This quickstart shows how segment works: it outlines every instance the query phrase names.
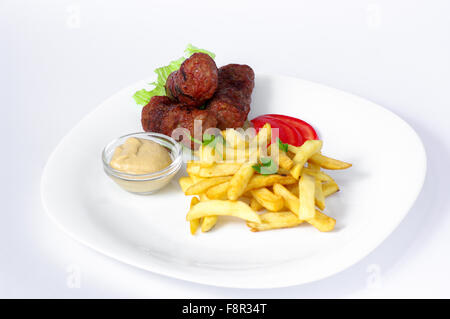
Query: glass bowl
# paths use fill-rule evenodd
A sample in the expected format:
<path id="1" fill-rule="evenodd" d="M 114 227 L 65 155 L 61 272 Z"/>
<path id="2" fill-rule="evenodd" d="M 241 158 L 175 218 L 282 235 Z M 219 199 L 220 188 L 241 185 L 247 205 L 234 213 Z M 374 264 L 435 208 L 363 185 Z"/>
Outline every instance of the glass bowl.
<path id="1" fill-rule="evenodd" d="M 102 159 L 105 173 L 115 182 L 126 191 L 136 194 L 143 195 L 148 195 L 153 193 L 166 186 L 179 170 L 182 164 L 182 147 L 172 138 L 162 134 L 150 132 L 141 132 L 139 133 L 134 133 L 122 136 L 110 142 L 104 149 L 102 153 Z M 160 171 L 147 174 L 131 174 L 116 170 L 110 166 L 110 162 L 116 148 L 124 143 L 130 137 L 150 140 L 159 144 L 167 149 L 172 160 L 172 163 L 167 167 Z"/>

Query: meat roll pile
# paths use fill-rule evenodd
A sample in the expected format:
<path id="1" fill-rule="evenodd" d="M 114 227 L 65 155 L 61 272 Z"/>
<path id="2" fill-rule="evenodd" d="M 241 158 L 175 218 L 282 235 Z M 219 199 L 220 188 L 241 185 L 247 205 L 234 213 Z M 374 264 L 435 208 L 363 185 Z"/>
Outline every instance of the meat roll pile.
<path id="1" fill-rule="evenodd" d="M 144 131 L 156 132 L 171 136 L 174 129 L 181 127 L 186 128 L 194 136 L 194 120 L 202 120 L 202 132 L 209 128 L 214 127 L 221 129 L 242 127 L 250 110 L 251 95 L 254 87 L 254 72 L 248 65 L 229 64 L 218 69 L 213 59 L 203 53 L 196 53 L 183 62 L 179 70 L 170 74 L 166 83 L 166 90 L 167 96 L 154 96 L 147 105 L 143 108 L 141 120 Z"/>

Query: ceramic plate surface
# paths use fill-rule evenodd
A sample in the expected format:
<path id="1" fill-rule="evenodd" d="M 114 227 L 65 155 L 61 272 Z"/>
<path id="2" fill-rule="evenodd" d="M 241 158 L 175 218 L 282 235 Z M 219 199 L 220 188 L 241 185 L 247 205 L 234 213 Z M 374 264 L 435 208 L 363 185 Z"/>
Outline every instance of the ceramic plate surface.
<path id="1" fill-rule="evenodd" d="M 344 92 L 306 81 L 287 77 L 257 74 L 250 118 L 267 113 L 277 113 L 297 117 L 313 124 L 324 143 L 323 154 L 353 163 L 353 167 L 345 171 L 330 171 L 342 190 L 328 198 L 325 213 L 337 219 L 336 229 L 328 233 L 321 233 L 308 224 L 295 228 L 255 233 L 251 233 L 243 221 L 222 216 L 213 231 L 191 236 L 185 217 L 191 200 L 180 191 L 176 177 L 169 186 L 154 195 L 146 196 L 133 195 L 122 190 L 103 173 L 101 153 L 104 146 L 113 139 L 126 134 L 141 131 L 140 110 L 130 96 L 150 81 L 142 81 L 122 90 L 104 102 L 83 120 L 63 139 L 50 158 L 43 174 L 41 187 L 43 202 L 49 216 L 71 236 L 88 246 L 106 255 L 131 265 L 171 277 L 211 285 L 244 288 L 265 288 L 295 285 L 318 280 L 336 273 L 356 263 L 378 246 L 399 224 L 413 204 L 423 184 L 426 168 L 426 158 L 423 145 L 411 127 L 397 116 L 378 105 Z M 186 174 L 183 167 L 178 176 Z"/>

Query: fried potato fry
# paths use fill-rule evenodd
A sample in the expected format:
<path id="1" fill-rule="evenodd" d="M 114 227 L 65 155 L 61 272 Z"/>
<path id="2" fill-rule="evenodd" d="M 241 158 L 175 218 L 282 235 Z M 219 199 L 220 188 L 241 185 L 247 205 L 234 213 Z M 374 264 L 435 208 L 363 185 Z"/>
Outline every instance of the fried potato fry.
<path id="1" fill-rule="evenodd" d="M 299 195 L 299 187 L 298 183 L 294 184 L 288 185 L 286 187 L 294 196 L 298 197 Z"/>
<path id="2" fill-rule="evenodd" d="M 212 147 L 208 145 L 201 145 L 199 150 L 200 166 L 201 167 L 210 167 L 215 163 L 216 159 L 215 149 Z"/>
<path id="3" fill-rule="evenodd" d="M 325 197 L 323 193 L 321 180 L 316 177 L 315 178 L 315 204 L 320 210 L 324 210 L 325 208 Z M 321 167 L 317 165 L 312 163 L 308 163 L 308 168 L 313 172 L 319 172 Z M 306 169 L 305 172 L 306 174 Z"/>
<path id="4" fill-rule="evenodd" d="M 271 125 L 268 123 L 266 123 L 258 132 L 255 138 L 257 142 L 258 148 L 265 147 L 266 147 L 270 144 L 271 138 Z"/>
<path id="5" fill-rule="evenodd" d="M 333 230 L 337 221 L 333 218 L 328 216 L 316 209 L 314 218 L 310 220 L 308 220 L 308 223 L 312 225 L 317 229 L 322 232 L 328 232 Z"/>
<path id="6" fill-rule="evenodd" d="M 306 173 L 312 176 L 313 176 L 323 182 L 330 181 L 334 180 L 327 174 L 326 173 L 319 170 L 313 170 L 309 167 L 304 167 L 303 170 Z"/>
<path id="7" fill-rule="evenodd" d="M 250 150 L 247 148 L 236 148 L 226 147 L 224 153 L 224 157 L 223 155 L 224 160 L 228 162 L 231 161 L 241 163 L 248 161 L 250 157 Z"/>
<path id="8" fill-rule="evenodd" d="M 225 176 L 223 177 L 216 177 L 202 180 L 196 183 L 195 183 L 187 188 L 185 194 L 188 195 L 199 195 L 204 193 L 211 187 L 221 184 L 230 180 L 232 178 L 229 176 Z"/>
<path id="9" fill-rule="evenodd" d="M 247 226 L 250 227 L 251 231 L 255 232 L 274 229 L 287 228 L 294 227 L 300 225 L 304 221 L 299 220 L 297 216 L 291 212 L 287 211 L 288 212 L 271 212 L 265 213 L 260 215 L 261 220 L 261 224 L 251 222 L 247 222 Z"/>
<path id="10" fill-rule="evenodd" d="M 234 163 L 215 163 L 213 166 L 200 168 L 197 174 L 194 174 L 202 177 L 211 177 L 230 176 L 235 174 L 239 169 L 242 164 L 243 163 L 236 163 L 232 162 Z"/>
<path id="11" fill-rule="evenodd" d="M 249 205 L 241 201 L 208 200 L 197 204 L 191 208 L 186 217 L 188 221 L 199 218 L 209 216 L 219 216 L 224 215 L 237 217 L 251 222 L 260 223 L 261 221 L 258 214 L 251 209 Z"/>
<path id="12" fill-rule="evenodd" d="M 324 210 L 325 208 L 325 197 L 323 193 L 322 184 L 322 182 L 318 179 L 316 177 L 315 182 L 315 204 L 320 210 Z"/>
<path id="13" fill-rule="evenodd" d="M 217 199 L 224 200 L 228 199 L 228 195 L 227 194 L 230 183 L 229 181 L 221 184 L 219 184 L 210 188 L 206 191 L 206 195 L 211 199 Z"/>
<path id="14" fill-rule="evenodd" d="M 268 189 L 264 187 L 252 190 L 251 193 L 254 199 L 258 201 L 262 206 L 270 211 L 277 211 L 281 210 L 284 206 L 284 202 L 282 197 L 275 194 Z"/>
<path id="15" fill-rule="evenodd" d="M 324 196 L 327 197 L 336 192 L 339 191 L 339 187 L 337 183 L 333 181 L 331 181 L 324 183 L 322 186 Z"/>
<path id="16" fill-rule="evenodd" d="M 292 176 L 297 179 L 299 178 L 302 169 L 305 164 L 310 157 L 321 150 L 323 143 L 321 140 L 306 140 L 304 144 L 299 147 L 291 148 L 290 149 L 288 145 L 288 149 L 294 151 L 295 155 L 293 160 L 296 163 L 291 171 Z"/>
<path id="17" fill-rule="evenodd" d="M 249 191 L 255 189 L 264 187 L 268 187 L 272 186 L 276 183 L 286 185 L 293 184 L 297 182 L 292 176 L 275 175 L 265 175 L 255 174 L 250 180 L 245 190 L 245 191 Z"/>
<path id="18" fill-rule="evenodd" d="M 289 170 L 279 167 L 278 171 L 277 173 L 281 175 L 290 175 L 290 170 Z"/>
<path id="19" fill-rule="evenodd" d="M 312 155 L 308 160 L 310 162 L 316 164 L 325 169 L 334 170 L 339 170 L 346 169 L 352 166 L 352 164 L 335 159 L 325 156 L 319 153 Z"/>
<path id="20" fill-rule="evenodd" d="M 222 130 L 222 135 L 226 142 L 227 146 L 232 148 L 239 149 L 244 149 L 248 146 L 248 142 L 246 140 L 245 135 L 242 134 L 238 131 L 234 129 L 227 129 L 223 131 Z"/>
<path id="21" fill-rule="evenodd" d="M 228 198 L 231 200 L 236 200 L 244 193 L 249 182 L 255 171 L 253 168 L 253 163 L 244 163 L 239 169 L 233 177 L 231 178 L 228 191 Z"/>
<path id="22" fill-rule="evenodd" d="M 296 162 L 292 168 L 291 168 L 290 172 L 291 176 L 293 176 L 297 181 L 300 177 L 301 171 L 303 167 L 301 164 L 297 163 Z"/>
<path id="23" fill-rule="evenodd" d="M 299 210 L 299 216 L 298 214 L 299 219 L 308 221 L 314 218 L 315 214 L 315 178 L 303 172 L 299 181 L 299 199 L 300 203 Z"/>
<path id="24" fill-rule="evenodd" d="M 270 157 L 283 169 L 287 170 L 291 169 L 294 165 L 294 162 L 288 156 L 284 151 L 280 150 L 278 145 L 274 143 L 272 143 L 268 149 Z"/>
<path id="25" fill-rule="evenodd" d="M 193 236 L 196 233 L 200 223 L 200 218 L 198 218 L 190 221 L 190 231 Z M 194 207 L 196 204 L 200 202 L 200 201 L 197 197 L 193 197 L 191 200 L 190 204 L 190 208 Z"/>
<path id="26" fill-rule="evenodd" d="M 192 162 L 192 161 L 187 163 L 187 172 L 190 176 L 194 175 L 198 175 L 201 167 L 200 168 L 200 164 L 196 162 Z"/>
<path id="27" fill-rule="evenodd" d="M 186 191 L 192 184 L 193 186 L 194 182 L 191 177 L 187 176 L 186 176 L 179 178 L 179 184 L 184 194 L 185 193 L 186 195 Z"/>
<path id="28" fill-rule="evenodd" d="M 250 207 L 255 211 L 259 211 L 263 209 L 264 208 L 256 199 L 252 197 L 250 201 Z"/>
<path id="29" fill-rule="evenodd" d="M 273 187 L 274 193 L 280 196 L 284 199 L 285 205 L 290 211 L 296 215 L 298 220 L 300 202 L 298 196 L 296 196 L 290 192 L 287 188 L 280 184 L 275 184 Z"/>
<path id="30" fill-rule="evenodd" d="M 209 231 L 216 225 L 218 218 L 217 216 L 206 216 L 205 218 L 204 216 L 201 226 L 201 231 L 203 232 L 207 232 Z"/>

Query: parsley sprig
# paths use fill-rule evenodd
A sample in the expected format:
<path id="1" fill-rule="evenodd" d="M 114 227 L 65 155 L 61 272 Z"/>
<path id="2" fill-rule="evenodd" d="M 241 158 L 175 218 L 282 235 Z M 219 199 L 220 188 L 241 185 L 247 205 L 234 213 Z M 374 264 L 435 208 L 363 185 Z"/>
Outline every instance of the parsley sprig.
<path id="1" fill-rule="evenodd" d="M 278 168 L 275 162 L 269 157 L 263 157 L 261 158 L 260 159 L 260 163 L 253 165 L 252 167 L 254 170 L 262 175 L 269 175 L 277 173 L 278 169 Z"/>

